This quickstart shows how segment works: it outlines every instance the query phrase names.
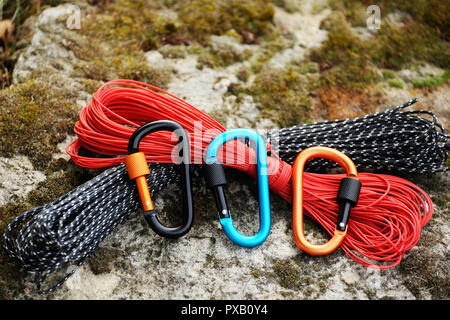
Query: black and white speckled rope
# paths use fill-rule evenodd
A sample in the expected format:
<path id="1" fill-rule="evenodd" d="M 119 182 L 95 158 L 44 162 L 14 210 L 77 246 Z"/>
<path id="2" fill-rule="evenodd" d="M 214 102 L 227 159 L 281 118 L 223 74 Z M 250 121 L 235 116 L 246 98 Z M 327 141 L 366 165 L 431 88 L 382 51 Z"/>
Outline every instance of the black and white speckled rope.
<path id="1" fill-rule="evenodd" d="M 293 164 L 299 152 L 310 146 L 319 145 L 327 146 L 341 151 L 351 158 L 359 169 L 364 168 L 415 173 L 428 173 L 439 172 L 449 170 L 445 165 L 450 147 L 449 137 L 433 113 L 428 111 L 401 111 L 417 102 L 416 98 L 404 104 L 388 110 L 356 118 L 321 122 L 302 125 L 271 131 L 268 136 L 268 140 L 283 161 Z M 307 171 L 317 171 L 336 166 L 336 163 L 323 159 L 314 159 L 307 163 Z M 432 120 L 421 117 L 422 115 L 431 116 Z"/>
<path id="2" fill-rule="evenodd" d="M 28 272 L 38 276 L 38 291 L 44 294 L 52 292 L 69 278 L 75 272 L 74 268 L 65 275 L 63 279 L 47 290 L 41 290 L 41 285 L 50 274 L 59 269 L 73 265 L 80 266 L 106 236 L 110 234 L 129 214 L 137 210 L 140 202 L 137 193 L 134 181 L 130 181 L 124 164 L 119 164 L 106 170 L 102 173 L 63 196 L 53 202 L 26 212 L 14 220 L 8 227 L 4 235 L 4 247 L 9 256 L 19 261 L 20 265 Z M 174 165 L 167 164 L 149 164 L 151 174 L 147 176 L 150 192 L 154 194 L 177 179 L 177 171 Z M 16 237 L 11 235 L 17 231 Z"/>
<path id="3" fill-rule="evenodd" d="M 124 165 L 121 164 L 110 168 L 91 180 L 51 203 L 28 211 L 14 220 L 8 227 L 4 235 L 4 247 L 9 256 L 18 260 L 23 269 L 38 276 L 38 290 L 42 293 L 52 292 L 73 274 L 74 269 L 52 287 L 41 291 L 40 286 L 50 274 L 69 265 L 81 266 L 103 239 L 113 231 L 130 213 L 136 211 L 139 205 L 135 184 L 129 180 Z M 418 100 L 414 99 L 403 105 L 389 110 L 353 119 L 331 121 L 302 125 L 271 132 L 269 136 L 273 148 L 277 150 L 282 160 L 292 163 L 299 152 L 305 148 L 316 145 L 332 147 L 342 151 L 352 158 L 359 168 L 372 168 L 384 170 L 397 170 L 420 173 L 427 173 L 447 170 L 445 163 L 449 146 L 449 137 L 431 112 L 423 111 L 399 112 Z M 150 164 L 151 172 L 147 179 L 152 195 L 177 179 L 177 171 L 172 165 Z M 309 171 L 316 171 L 333 166 L 335 164 L 318 159 L 310 161 Z M 416 116 L 421 114 L 432 115 L 432 121 Z"/>

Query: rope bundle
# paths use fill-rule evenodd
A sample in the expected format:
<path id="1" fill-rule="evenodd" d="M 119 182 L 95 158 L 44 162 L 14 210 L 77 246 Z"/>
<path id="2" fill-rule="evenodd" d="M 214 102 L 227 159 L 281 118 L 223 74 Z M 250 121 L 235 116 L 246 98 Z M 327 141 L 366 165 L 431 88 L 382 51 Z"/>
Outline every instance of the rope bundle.
<path id="1" fill-rule="evenodd" d="M 345 153 L 360 168 L 368 168 L 392 171 L 392 170 L 423 174 L 444 171 L 449 169 L 445 165 L 450 147 L 449 137 L 433 113 L 428 111 L 401 111 L 418 101 L 414 99 L 402 105 L 385 111 L 351 119 L 328 121 L 302 125 L 271 131 L 267 137 L 272 146 L 278 146 L 277 151 L 281 159 L 292 164 L 299 152 L 311 145 L 325 145 Z M 335 166 L 332 162 L 323 159 L 311 161 L 306 168 L 310 171 L 317 171 Z M 431 120 L 417 115 L 428 115 L 433 119 Z"/>
<path id="2" fill-rule="evenodd" d="M 71 264 L 80 266 L 101 242 L 109 234 L 131 213 L 138 209 L 140 202 L 134 183 L 129 180 L 126 168 L 122 163 L 106 170 L 94 178 L 49 204 L 29 210 L 10 223 L 4 235 L 4 247 L 9 256 L 17 260 L 26 271 L 35 272 L 38 276 L 38 290 L 42 293 L 48 293 L 53 291 L 72 275 L 75 269 L 69 272 L 64 278 L 47 290 L 40 291 L 41 285 L 50 274 Z M 173 165 L 155 164 L 148 164 L 152 174 L 147 177 L 150 192 L 155 193 L 176 180 L 177 171 Z M 12 235 L 16 230 L 18 235 Z"/>
<path id="3" fill-rule="evenodd" d="M 4 235 L 4 246 L 8 254 L 18 260 L 25 270 L 41 274 L 39 285 L 49 275 L 69 262 L 81 265 L 89 255 L 108 234 L 139 206 L 135 185 L 129 181 L 123 165 L 119 164 L 107 170 L 95 178 L 48 205 L 28 211 L 11 223 Z M 135 127 L 154 120 L 166 119 L 178 122 L 188 131 L 191 141 L 193 162 L 201 162 L 203 150 L 214 136 L 225 129 L 213 119 L 182 100 L 155 87 L 133 81 L 117 80 L 104 85 L 94 94 L 92 102 L 82 110 L 75 131 L 79 138 L 66 149 L 75 163 L 92 168 L 109 166 L 120 163 L 126 153 L 128 140 Z M 346 238 L 341 247 L 352 259 L 364 265 L 379 268 L 388 268 L 397 265 L 405 252 L 416 244 L 420 236 L 420 230 L 432 216 L 433 206 L 429 196 L 417 186 L 403 179 L 391 176 L 361 173 L 360 177 L 363 187 L 358 205 L 352 212 Z M 414 102 L 410 101 L 403 106 L 365 117 L 335 122 L 325 122 L 329 132 L 337 128 L 338 133 L 328 135 L 318 134 L 314 140 L 299 142 L 294 128 L 307 132 L 306 137 L 312 137 L 311 126 L 326 127 L 319 123 L 280 130 L 278 143 L 281 156 L 288 158 L 290 154 L 296 152 L 297 144 L 307 147 L 315 145 L 334 147 L 339 144 L 350 157 L 359 155 L 359 166 L 386 169 L 395 167 L 395 162 L 369 161 L 377 154 L 369 154 L 365 162 L 360 139 L 353 143 L 341 130 L 348 132 L 367 130 L 381 133 L 377 139 L 389 146 L 393 133 L 386 135 L 393 123 L 387 119 Z M 339 182 L 344 175 L 304 173 L 305 212 L 332 234 L 337 214 L 336 194 Z M 407 122 L 416 136 L 423 136 L 423 126 L 418 130 L 412 123 L 418 123 L 427 126 L 427 137 L 435 137 L 410 154 L 406 154 L 410 160 L 404 163 L 420 163 L 424 172 L 444 171 L 442 159 L 447 156 L 443 143 L 448 137 L 437 123 L 425 122 L 409 113 L 407 117 L 399 117 L 399 121 Z M 284 162 L 274 152 L 269 159 L 269 183 L 272 190 L 291 203 L 291 166 Z M 171 150 L 175 143 L 167 133 L 154 133 L 141 141 L 141 150 L 145 152 L 149 161 L 170 162 Z M 238 150 L 232 154 L 230 162 L 225 164 L 254 176 L 253 150 L 240 141 L 235 141 L 224 147 L 224 154 Z M 176 180 L 177 174 L 172 165 L 150 164 L 152 173 L 147 177 L 151 194 Z M 92 158 L 79 156 L 80 147 L 110 157 Z M 201 137 L 195 135 L 195 121 L 202 121 Z M 441 154 L 443 158 L 422 158 L 417 160 L 419 154 L 423 156 L 431 154 Z M 66 280 L 70 273 L 66 277 L 44 293 L 52 291 Z M 322 163 L 311 169 L 323 168 L 329 164 Z M 425 153 L 419 151 L 425 148 L 429 150 Z M 376 125 L 370 127 L 367 121 Z M 11 236 L 17 230 L 17 236 Z"/>

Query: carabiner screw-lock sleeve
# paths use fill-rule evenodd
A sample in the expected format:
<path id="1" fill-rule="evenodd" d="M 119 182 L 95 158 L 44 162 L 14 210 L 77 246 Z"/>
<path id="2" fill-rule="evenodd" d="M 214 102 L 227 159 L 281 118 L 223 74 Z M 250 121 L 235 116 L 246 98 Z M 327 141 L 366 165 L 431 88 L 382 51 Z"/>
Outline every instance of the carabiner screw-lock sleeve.
<path id="1" fill-rule="evenodd" d="M 361 188 L 361 182 L 353 178 L 343 178 L 340 183 L 340 185 L 337 197 L 337 201 L 340 206 L 337 222 L 336 228 L 339 230 L 344 231 L 346 230 L 348 221 L 350 216 L 350 209 L 356 206 L 358 201 Z"/>

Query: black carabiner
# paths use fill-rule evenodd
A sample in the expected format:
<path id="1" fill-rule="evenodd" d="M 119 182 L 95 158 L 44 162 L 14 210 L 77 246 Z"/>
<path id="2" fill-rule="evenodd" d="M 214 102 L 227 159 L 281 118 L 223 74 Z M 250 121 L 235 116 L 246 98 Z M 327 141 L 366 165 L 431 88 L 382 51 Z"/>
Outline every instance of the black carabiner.
<path id="1" fill-rule="evenodd" d="M 179 124 L 173 121 L 165 120 L 159 120 L 144 125 L 135 130 L 130 138 L 128 146 L 128 155 L 125 159 L 125 163 L 130 179 L 136 181 L 137 186 L 142 205 L 144 217 L 152 229 L 158 234 L 165 237 L 174 238 L 181 237 L 189 231 L 193 223 L 193 205 L 191 188 L 190 169 L 190 148 L 188 135 L 184 128 Z M 162 224 L 157 217 L 151 199 L 146 177 L 150 173 L 144 153 L 139 151 L 139 143 L 145 136 L 158 131 L 171 131 L 176 133 L 178 137 L 178 141 L 182 143 L 182 150 L 178 153 L 182 158 L 182 169 L 183 198 L 184 218 L 183 225 L 176 227 L 168 227 Z"/>

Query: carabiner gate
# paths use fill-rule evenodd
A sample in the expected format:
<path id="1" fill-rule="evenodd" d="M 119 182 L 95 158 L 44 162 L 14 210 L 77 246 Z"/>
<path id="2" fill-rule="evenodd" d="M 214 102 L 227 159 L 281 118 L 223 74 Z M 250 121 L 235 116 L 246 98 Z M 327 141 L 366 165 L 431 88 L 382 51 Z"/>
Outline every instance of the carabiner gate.
<path id="1" fill-rule="evenodd" d="M 357 170 L 352 160 L 342 153 L 332 148 L 317 146 L 319 147 L 311 147 L 304 150 L 298 155 L 294 163 L 292 179 L 293 197 L 293 230 L 294 240 L 297 246 L 302 250 L 311 255 L 325 255 L 330 253 L 337 249 L 343 241 L 347 231 L 347 225 L 349 218 L 351 207 L 356 206 L 359 196 L 361 185 L 357 177 Z M 320 157 L 335 161 L 345 169 L 347 177 L 341 180 L 337 198 L 340 208 L 338 216 L 336 228 L 333 236 L 328 242 L 322 245 L 313 245 L 307 241 L 304 235 L 303 220 L 303 173 L 306 162 L 311 159 Z"/>
<path id="2" fill-rule="evenodd" d="M 270 230 L 270 213 L 269 190 L 267 164 L 267 153 L 265 144 L 263 139 L 256 131 L 249 129 L 231 129 L 220 134 L 213 139 L 208 146 L 205 155 L 206 156 L 204 169 L 204 175 L 207 187 L 212 190 L 218 211 L 219 220 L 227 236 L 235 243 L 244 247 L 253 247 L 261 244 L 268 237 Z M 219 147 L 229 141 L 240 138 L 249 139 L 255 142 L 256 146 L 257 160 L 258 193 L 259 197 L 260 226 L 258 233 L 252 236 L 241 235 L 234 227 L 230 212 L 227 205 L 223 187 L 227 184 L 222 164 L 218 163 L 217 154 Z"/>
<path id="3" fill-rule="evenodd" d="M 144 125 L 135 130 L 130 138 L 128 146 L 128 156 L 125 157 L 125 163 L 130 180 L 135 180 L 142 205 L 144 217 L 152 229 L 158 234 L 165 237 L 174 238 L 181 237 L 189 231 L 193 222 L 193 210 L 191 186 L 190 171 L 190 148 L 188 135 L 182 126 L 174 121 L 164 120 L 159 120 Z M 168 227 L 163 225 L 156 216 L 148 187 L 146 177 L 150 172 L 144 153 L 139 151 L 139 143 L 145 136 L 158 131 L 171 131 L 176 133 L 182 145 L 182 149 L 179 153 L 182 158 L 183 165 L 182 168 L 183 199 L 184 219 L 183 225 L 176 227 Z"/>

